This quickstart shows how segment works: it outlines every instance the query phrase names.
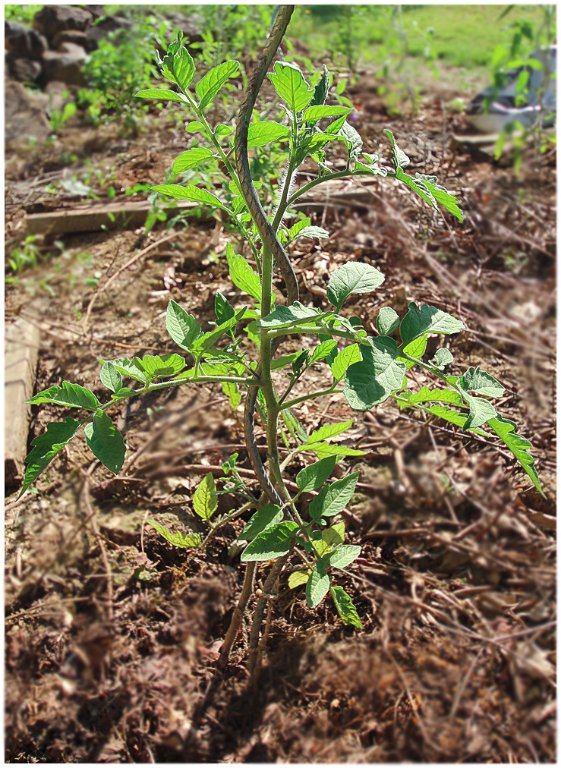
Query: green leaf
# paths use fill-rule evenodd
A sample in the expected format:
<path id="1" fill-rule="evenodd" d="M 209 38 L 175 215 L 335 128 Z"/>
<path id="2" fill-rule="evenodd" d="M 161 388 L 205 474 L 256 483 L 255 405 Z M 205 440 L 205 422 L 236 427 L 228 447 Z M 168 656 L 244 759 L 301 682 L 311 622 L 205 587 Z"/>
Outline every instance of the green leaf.
<path id="1" fill-rule="evenodd" d="M 321 534 L 322 540 L 332 547 L 334 547 L 343 544 L 345 535 L 345 523 L 341 521 L 328 528 L 324 529 Z"/>
<path id="2" fill-rule="evenodd" d="M 443 187 L 436 184 L 436 177 L 432 177 L 416 173 L 415 178 L 411 180 L 412 184 L 399 176 L 398 177 L 420 195 L 420 189 L 425 190 L 429 196 L 434 200 L 434 204 L 431 203 L 432 207 L 436 208 L 440 205 L 461 222 L 465 219 L 456 198 L 452 195 Z"/>
<path id="3" fill-rule="evenodd" d="M 310 433 L 306 442 L 311 443 L 322 441 L 340 435 L 353 426 L 353 420 L 349 420 L 344 422 L 325 425 Z"/>
<path id="4" fill-rule="evenodd" d="M 274 72 L 267 74 L 279 96 L 287 105 L 293 113 L 301 112 L 308 106 L 314 94 L 314 90 L 305 79 L 300 70 L 296 65 L 283 62 L 276 62 L 274 68 Z"/>
<path id="5" fill-rule="evenodd" d="M 199 132 L 206 136 L 207 132 L 205 126 L 199 121 L 190 121 L 185 127 L 185 131 L 189 133 L 194 133 Z"/>
<path id="6" fill-rule="evenodd" d="M 545 497 L 538 475 L 535 468 L 535 458 L 531 455 L 530 450 L 532 446 L 529 440 L 518 434 L 516 425 L 513 421 L 501 416 L 497 416 L 488 421 L 488 427 L 499 437 L 514 456 L 531 480 L 533 484 L 540 494 Z"/>
<path id="7" fill-rule="evenodd" d="M 336 548 L 329 556 L 329 566 L 339 569 L 343 569 L 352 563 L 361 553 L 361 547 L 356 545 L 343 545 L 343 544 L 336 547 Z"/>
<path id="8" fill-rule="evenodd" d="M 407 370 L 413 367 L 416 363 L 401 356 L 402 355 L 407 355 L 421 361 L 426 350 L 428 339 L 426 334 L 415 339 L 411 342 L 403 346 L 400 354 L 397 359 L 401 362 L 403 362 Z"/>
<path id="9" fill-rule="evenodd" d="M 184 358 L 177 354 L 173 353 L 160 356 L 154 355 L 146 355 L 141 358 L 134 358 L 134 361 L 147 373 L 147 378 L 152 379 L 156 377 L 168 377 L 175 376 L 185 368 L 186 362 Z"/>
<path id="10" fill-rule="evenodd" d="M 285 424 L 290 433 L 294 438 L 295 440 L 304 442 L 307 438 L 307 433 L 304 427 L 290 408 L 287 408 L 282 410 L 282 417 Z"/>
<path id="11" fill-rule="evenodd" d="M 330 585 L 330 579 L 327 574 L 320 572 L 316 564 L 312 570 L 306 585 L 306 601 L 310 608 L 315 608 L 320 604 L 329 591 Z"/>
<path id="12" fill-rule="evenodd" d="M 168 304 L 166 315 L 166 328 L 169 335 L 176 344 L 183 349 L 189 351 L 193 343 L 201 334 L 201 327 L 195 318 L 184 310 L 179 304 L 172 300 Z"/>
<path id="13" fill-rule="evenodd" d="M 299 472 L 296 477 L 296 484 L 301 492 L 306 492 L 314 490 L 322 486 L 334 470 L 336 463 L 336 457 L 328 457 L 306 467 Z"/>
<path id="14" fill-rule="evenodd" d="M 223 294 L 219 291 L 216 292 L 214 305 L 215 315 L 218 322 L 220 324 L 235 316 L 235 312 L 234 308 Z"/>
<path id="15" fill-rule="evenodd" d="M 264 530 L 282 521 L 283 513 L 278 505 L 267 504 L 257 511 L 246 524 L 238 538 L 242 540 L 251 541 Z"/>
<path id="16" fill-rule="evenodd" d="M 307 583 L 309 578 L 310 573 L 307 571 L 293 571 L 288 578 L 288 585 L 289 589 L 294 589 L 298 587 Z"/>
<path id="17" fill-rule="evenodd" d="M 245 308 L 241 308 L 230 318 L 219 325 L 214 329 L 198 337 L 193 344 L 192 349 L 193 353 L 197 354 L 208 350 L 212 347 L 218 339 L 235 327 L 237 323 L 243 318 L 245 312 Z"/>
<path id="18" fill-rule="evenodd" d="M 357 344 L 351 344 L 339 351 L 331 364 L 331 368 L 333 376 L 336 381 L 340 381 L 345 375 L 350 366 L 362 361 L 361 347 Z"/>
<path id="19" fill-rule="evenodd" d="M 363 456 L 367 453 L 361 450 L 350 448 L 344 445 L 327 443 L 329 442 L 320 441 L 318 442 L 310 443 L 300 447 L 300 451 L 312 452 L 316 454 L 318 458 L 324 458 L 330 456 L 342 457 L 357 456 Z"/>
<path id="20" fill-rule="evenodd" d="M 322 342 L 313 350 L 310 360 L 310 364 L 318 362 L 324 359 L 330 355 L 337 347 L 337 343 L 334 339 L 329 339 Z"/>
<path id="21" fill-rule="evenodd" d="M 227 397 L 229 401 L 232 408 L 234 409 L 238 408 L 241 403 L 242 399 L 240 391 L 237 383 L 233 382 L 223 382 L 221 386 L 224 393 Z"/>
<path id="22" fill-rule="evenodd" d="M 346 121 L 341 128 L 339 134 L 343 139 L 347 147 L 349 159 L 356 159 L 362 151 L 363 145 L 362 139 L 356 129 L 348 123 Z"/>
<path id="23" fill-rule="evenodd" d="M 415 404 L 436 401 L 460 405 L 464 404 L 460 395 L 456 390 L 441 388 L 430 389 L 424 385 L 418 392 L 402 393 L 402 396 L 406 396 L 410 404 Z"/>
<path id="24" fill-rule="evenodd" d="M 103 363 L 100 372 L 100 379 L 103 385 L 116 394 L 122 387 L 122 378 L 119 372 L 111 362 L 107 361 Z"/>
<path id="25" fill-rule="evenodd" d="M 204 189 L 199 188 L 192 185 L 188 185 L 184 186 L 175 184 L 169 184 L 167 185 L 151 185 L 150 190 L 163 194 L 178 200 L 198 202 L 211 205 L 222 209 L 227 210 L 223 203 L 213 194 Z"/>
<path id="26" fill-rule="evenodd" d="M 317 106 L 325 104 L 328 95 L 330 84 L 330 74 L 326 67 L 324 66 L 320 79 L 315 87 L 313 96 L 310 103 L 311 106 Z"/>
<path id="27" fill-rule="evenodd" d="M 290 131 L 289 127 L 272 121 L 263 121 L 255 123 L 250 123 L 248 130 L 248 149 L 264 146 L 274 141 L 288 139 L 290 135 Z"/>
<path id="28" fill-rule="evenodd" d="M 324 229 L 320 227 L 316 226 L 308 226 L 300 229 L 297 235 L 294 239 L 304 238 L 315 239 L 329 239 L 329 233 Z"/>
<path id="29" fill-rule="evenodd" d="M 469 406 L 469 416 L 464 428 L 476 428 L 481 426 L 490 419 L 498 415 L 493 405 L 488 401 L 482 398 L 476 397 L 468 394 L 460 387 L 462 397 Z"/>
<path id="30" fill-rule="evenodd" d="M 208 472 L 203 479 L 193 494 L 193 506 L 195 513 L 205 521 L 209 521 L 216 511 L 218 506 L 216 488 L 214 478 L 212 472 Z"/>
<path id="31" fill-rule="evenodd" d="M 147 523 L 159 533 L 166 541 L 175 546 L 181 548 L 193 548 L 199 546 L 203 539 L 199 533 L 193 532 L 186 534 L 178 532 L 174 533 L 159 523 L 151 519 L 147 519 Z"/>
<path id="32" fill-rule="evenodd" d="M 361 346 L 362 361 L 351 366 L 346 370 L 344 393 L 346 399 L 351 408 L 358 410 L 367 410 L 383 402 L 395 391 L 403 387 L 403 382 L 406 368 L 404 364 L 396 360 L 398 348 L 394 340 L 386 336 L 375 337 L 369 337 L 370 346 Z"/>
<path id="33" fill-rule="evenodd" d="M 376 320 L 376 325 L 378 332 L 382 335 L 389 335 L 398 327 L 400 320 L 399 316 L 393 308 L 389 307 L 382 307 Z"/>
<path id="34" fill-rule="evenodd" d="M 362 623 L 355 606 L 351 598 L 343 587 L 337 586 L 330 588 L 330 593 L 336 609 L 341 621 L 345 624 L 353 626 L 358 629 L 362 629 Z"/>
<path id="35" fill-rule="evenodd" d="M 497 379 L 482 370 L 478 367 L 471 367 L 460 378 L 458 382 L 463 389 L 470 392 L 474 392 L 475 394 L 495 398 L 501 397 L 504 393 L 504 388 Z"/>
<path id="36" fill-rule="evenodd" d="M 396 170 L 407 167 L 410 163 L 410 159 L 398 146 L 392 133 L 389 129 L 385 129 L 384 133 L 390 142 L 392 150 L 392 158 L 394 166 Z"/>
<path id="37" fill-rule="evenodd" d="M 118 474 L 122 467 L 124 462 L 126 448 L 121 432 L 117 429 L 108 415 L 103 410 L 98 410 L 94 417 L 93 422 L 87 424 L 84 431 L 89 448 L 99 461 L 113 473 Z"/>
<path id="38" fill-rule="evenodd" d="M 92 411 L 96 411 L 99 407 L 100 403 L 96 396 L 88 389 L 80 385 L 71 383 L 67 381 L 63 381 L 61 386 L 54 386 L 46 390 L 39 392 L 28 401 L 30 404 L 35 405 L 47 403 L 68 407 L 77 407 Z"/>
<path id="39" fill-rule="evenodd" d="M 174 161 L 172 168 L 173 173 L 176 174 L 182 173 L 199 165 L 206 160 L 213 157 L 212 153 L 209 149 L 197 147 L 188 150 L 177 157 Z"/>
<path id="40" fill-rule="evenodd" d="M 435 307 L 424 304 L 419 308 L 416 304 L 410 302 L 408 310 L 401 323 L 400 330 L 401 338 L 404 345 L 414 340 L 419 336 L 429 333 L 442 334 L 447 335 L 457 333 L 464 329 L 464 325 L 462 321 L 455 318 L 449 314 Z"/>
<path id="41" fill-rule="evenodd" d="M 328 284 L 327 295 L 329 301 L 339 310 L 346 299 L 352 294 L 360 294 L 372 292 L 378 288 L 384 281 L 384 275 L 378 270 L 370 265 L 357 262 L 351 262 L 336 270 L 331 276 Z"/>
<path id="42" fill-rule="evenodd" d="M 146 384 L 146 377 L 144 373 L 135 362 L 130 360 L 127 358 L 118 358 L 111 361 L 113 365 L 119 373 L 126 377 L 131 378 L 144 384 Z"/>
<path id="43" fill-rule="evenodd" d="M 229 270 L 230 277 L 235 286 L 260 302 L 262 287 L 259 275 L 254 271 L 246 260 L 242 255 L 236 254 L 232 246 L 228 244 L 226 250 L 226 254 Z"/>
<path id="44" fill-rule="evenodd" d="M 452 364 L 454 360 L 453 356 L 447 348 L 439 348 L 432 359 L 431 363 L 441 370 L 444 370 L 448 365 Z"/>
<path id="45" fill-rule="evenodd" d="M 166 89 L 149 88 L 138 91 L 135 95 L 136 98 L 151 99 L 161 99 L 167 101 L 179 102 L 184 103 L 186 102 L 185 98 L 180 94 L 172 90 Z"/>
<path id="46" fill-rule="evenodd" d="M 68 416 L 64 422 L 53 422 L 48 424 L 46 431 L 33 439 L 31 449 L 25 460 L 25 469 L 23 486 L 19 494 L 19 498 L 47 467 L 53 459 L 70 441 L 75 435 L 80 425 L 80 422 Z"/>
<path id="47" fill-rule="evenodd" d="M 199 107 L 202 111 L 212 102 L 217 94 L 229 79 L 235 77 L 239 71 L 239 62 L 233 60 L 229 60 L 215 67 L 205 74 L 205 75 L 198 83 L 195 89 L 199 102 Z"/>
<path id="48" fill-rule="evenodd" d="M 256 325 L 261 328 L 268 328 L 270 327 L 279 328 L 296 324 L 306 324 L 317 320 L 320 311 L 312 307 L 306 307 L 298 301 L 289 306 L 281 305 L 268 315 L 257 322 Z"/>
<path id="49" fill-rule="evenodd" d="M 339 480 L 324 488 L 310 503 L 309 512 L 312 519 L 317 520 L 323 517 L 328 517 L 336 515 L 343 511 L 352 497 L 359 477 L 359 473 L 355 472 Z"/>
<path id="50" fill-rule="evenodd" d="M 162 71 L 163 75 L 169 80 L 176 83 L 183 91 L 187 90 L 191 82 L 195 72 L 195 65 L 192 57 L 184 46 L 180 46 L 177 50 L 166 55 L 161 63 Z"/>
<path id="51" fill-rule="evenodd" d="M 298 526 L 295 522 L 289 521 L 284 521 L 267 528 L 255 537 L 248 545 L 242 554 L 240 558 L 242 562 L 259 561 L 268 561 L 282 556 L 290 551 L 291 542 L 295 537 L 298 530 Z"/>
<path id="52" fill-rule="evenodd" d="M 352 111 L 351 108 L 338 106 L 333 106 L 315 105 L 307 108 L 303 115 L 304 122 L 314 124 L 323 118 L 332 117 L 347 116 Z"/>

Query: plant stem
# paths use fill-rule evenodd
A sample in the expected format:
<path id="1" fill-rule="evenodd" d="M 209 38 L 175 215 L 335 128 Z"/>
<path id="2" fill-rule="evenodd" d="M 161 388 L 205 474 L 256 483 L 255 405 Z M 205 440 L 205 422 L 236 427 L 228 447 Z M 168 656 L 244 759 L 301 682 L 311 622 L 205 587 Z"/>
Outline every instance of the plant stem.
<path id="1" fill-rule="evenodd" d="M 337 388 L 338 381 L 335 384 L 325 389 L 316 391 L 312 393 L 306 394 L 284 403 L 280 407 L 281 410 L 287 409 L 306 401 L 342 391 Z"/>

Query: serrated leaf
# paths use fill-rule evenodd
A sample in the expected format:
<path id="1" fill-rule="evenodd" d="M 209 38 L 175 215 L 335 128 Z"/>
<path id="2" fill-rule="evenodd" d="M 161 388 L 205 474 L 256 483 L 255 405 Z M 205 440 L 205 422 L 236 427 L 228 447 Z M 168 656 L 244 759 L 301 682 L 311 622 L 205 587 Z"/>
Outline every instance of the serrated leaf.
<path id="1" fill-rule="evenodd" d="M 236 382 L 223 382 L 221 386 L 224 393 L 227 397 L 232 408 L 237 409 L 241 403 L 242 399 L 239 387 Z"/>
<path id="2" fill-rule="evenodd" d="M 264 530 L 282 521 L 283 513 L 278 505 L 269 504 L 264 506 L 255 513 L 246 524 L 238 537 L 242 540 L 251 541 Z"/>
<path id="3" fill-rule="evenodd" d="M 329 339 L 322 342 L 313 350 L 310 361 L 311 364 L 318 362 L 324 359 L 330 355 L 337 347 L 337 343 L 334 339 Z"/>
<path id="4" fill-rule="evenodd" d="M 356 159 L 362 151 L 363 145 L 362 139 L 356 129 L 348 123 L 346 121 L 340 129 L 339 134 L 343 139 L 347 147 L 348 155 L 349 159 Z"/>
<path id="5" fill-rule="evenodd" d="M 345 375 L 350 366 L 362 361 L 361 347 L 357 344 L 351 344 L 339 351 L 331 365 L 331 369 L 333 376 L 336 381 L 340 381 Z"/>
<path id="6" fill-rule="evenodd" d="M 343 544 L 336 547 L 336 548 L 329 556 L 329 566 L 339 569 L 343 569 L 352 563 L 361 553 L 361 547 L 356 545 L 345 545 Z"/>
<path id="7" fill-rule="evenodd" d="M 186 534 L 178 532 L 172 532 L 164 526 L 153 520 L 147 519 L 147 523 L 159 534 L 167 541 L 174 546 L 181 548 L 193 548 L 199 546 L 203 539 L 199 533 L 193 532 Z"/>
<path id="8" fill-rule="evenodd" d="M 322 227 L 314 226 L 307 226 L 300 229 L 300 230 L 294 239 L 304 238 L 315 239 L 329 239 L 329 232 Z"/>
<path id="9" fill-rule="evenodd" d="M 235 286 L 257 300 L 261 301 L 261 293 L 262 289 L 260 277 L 252 268 L 242 255 L 236 254 L 232 246 L 228 244 L 226 250 L 226 254 L 230 277 Z"/>
<path id="10" fill-rule="evenodd" d="M 184 46 L 181 46 L 175 50 L 171 49 L 161 63 L 162 72 L 165 78 L 176 83 L 183 91 L 187 90 L 191 82 L 195 72 L 195 65 L 192 57 Z"/>
<path id="11" fill-rule="evenodd" d="M 334 470 L 336 463 L 336 457 L 328 457 L 306 467 L 297 474 L 296 479 L 296 484 L 301 492 L 308 492 L 316 489 L 322 486 Z"/>
<path id="12" fill-rule="evenodd" d="M 305 123 L 314 124 L 324 118 L 346 116 L 352 111 L 350 107 L 314 105 L 306 109 L 303 115 L 303 120 Z"/>
<path id="13" fill-rule="evenodd" d="M 190 121 L 185 127 L 185 131 L 189 133 L 194 133 L 199 132 L 206 136 L 207 132 L 205 126 L 199 121 Z"/>
<path id="14" fill-rule="evenodd" d="M 444 368 L 453 363 L 454 359 L 453 356 L 447 348 L 441 348 L 436 351 L 434 356 L 430 362 L 441 370 L 444 370 Z"/>
<path id="15" fill-rule="evenodd" d="M 131 378 L 143 384 L 146 384 L 146 377 L 143 371 L 136 365 L 134 361 L 127 358 L 118 358 L 111 361 L 113 365 L 119 373 L 126 377 Z"/>
<path id="16" fill-rule="evenodd" d="M 192 501 L 195 513 L 205 521 L 209 521 L 217 510 L 218 505 L 216 489 L 213 473 L 209 472 L 205 476 L 194 492 Z"/>
<path id="17" fill-rule="evenodd" d="M 355 606 L 351 598 L 342 586 L 331 587 L 330 593 L 339 616 L 343 623 L 349 625 L 353 626 L 358 629 L 362 629 L 362 623 Z"/>
<path id="18" fill-rule="evenodd" d="M 276 62 L 274 66 L 274 72 L 267 74 L 279 96 L 287 105 L 293 113 L 301 112 L 308 106 L 314 94 L 314 90 L 305 79 L 300 70 L 296 65 L 283 62 Z"/>
<path id="19" fill-rule="evenodd" d="M 305 324 L 316 321 L 320 312 L 316 309 L 312 307 L 306 307 L 297 301 L 288 306 L 282 305 L 257 322 L 256 325 L 261 328 L 269 328 L 274 327 L 279 329 L 283 327 L 301 323 Z"/>
<path id="20" fill-rule="evenodd" d="M 400 354 L 397 359 L 404 364 L 407 370 L 413 367 L 416 363 L 401 356 L 403 355 L 408 355 L 418 360 L 422 360 L 423 356 L 425 353 L 428 341 L 428 337 L 426 334 L 415 339 L 411 342 L 403 346 Z"/>
<path id="21" fill-rule="evenodd" d="M 193 342 L 192 349 L 193 353 L 196 354 L 210 350 L 218 339 L 235 327 L 238 322 L 242 319 L 245 313 L 245 308 L 242 308 L 235 313 L 234 316 L 225 321 L 212 330 L 201 335 Z"/>
<path id="22" fill-rule="evenodd" d="M 309 607 L 314 608 L 320 604 L 329 591 L 330 585 L 330 579 L 328 575 L 320 571 L 316 565 L 312 570 L 306 585 L 306 600 Z"/>
<path id="23" fill-rule="evenodd" d="M 326 67 L 324 66 L 320 79 L 315 87 L 313 96 L 310 102 L 310 106 L 316 106 L 323 105 L 326 101 L 330 85 L 330 74 Z"/>
<path id="24" fill-rule="evenodd" d="M 389 129 L 385 129 L 384 133 L 390 142 L 392 150 L 392 159 L 396 170 L 407 167 L 410 163 L 409 157 L 400 149 L 395 140 L 393 133 Z"/>
<path id="25" fill-rule="evenodd" d="M 310 433 L 306 442 L 311 443 L 323 441 L 341 434 L 353 426 L 353 420 L 348 420 L 348 421 L 332 424 L 324 425 L 316 430 L 315 430 Z"/>
<path id="26" fill-rule="evenodd" d="M 75 435 L 80 425 L 80 422 L 68 416 L 64 422 L 53 422 L 49 423 L 45 432 L 34 438 L 31 444 L 32 448 L 25 459 L 25 469 L 23 486 L 19 494 L 19 498 L 47 467 L 54 458 L 70 441 Z"/>
<path id="27" fill-rule="evenodd" d="M 298 587 L 307 583 L 310 575 L 308 571 L 294 571 L 288 578 L 288 585 L 289 589 L 294 589 Z"/>
<path id="28" fill-rule="evenodd" d="M 215 295 L 214 309 L 216 318 L 219 324 L 225 322 L 234 316 L 235 312 L 234 308 L 226 298 L 219 290 Z"/>
<path id="29" fill-rule="evenodd" d="M 381 335 L 389 335 L 398 327 L 400 320 L 399 316 L 393 308 L 389 307 L 382 307 L 376 320 L 376 328 Z"/>
<path id="30" fill-rule="evenodd" d="M 511 452 L 529 477 L 535 487 L 542 496 L 545 496 L 537 473 L 535 467 L 535 459 L 530 452 L 532 445 L 529 440 L 518 434 L 516 424 L 512 421 L 504 417 L 498 416 L 489 420 L 487 425 L 502 441 Z"/>
<path id="31" fill-rule="evenodd" d="M 452 195 L 443 187 L 436 183 L 436 177 L 429 177 L 417 173 L 412 180 L 410 176 L 407 181 L 400 176 L 398 177 L 419 194 L 419 188 L 423 189 L 434 201 L 433 207 L 441 206 L 461 222 L 465 219 L 456 198 Z M 409 178 L 413 183 L 409 183 Z"/>
<path id="32" fill-rule="evenodd" d="M 410 303 L 407 312 L 402 321 L 400 327 L 400 333 L 403 345 L 408 344 L 419 336 L 430 333 L 441 334 L 447 335 L 457 333 L 464 329 L 464 325 L 462 321 L 455 318 L 451 315 L 437 308 L 424 304 L 419 308 L 416 304 Z"/>
<path id="33" fill-rule="evenodd" d="M 67 381 L 63 381 L 61 386 L 54 386 L 35 395 L 28 402 L 33 405 L 44 404 L 53 404 L 68 407 L 77 407 L 92 411 L 96 411 L 99 407 L 100 403 L 96 396 L 88 389 L 79 385 Z"/>
<path id="34" fill-rule="evenodd" d="M 180 94 L 174 91 L 167 89 L 150 88 L 138 91 L 135 95 L 136 98 L 151 99 L 159 99 L 169 101 L 185 103 L 185 98 Z"/>
<path id="35" fill-rule="evenodd" d="M 469 415 L 464 428 L 476 428 L 481 426 L 490 419 L 498 415 L 493 405 L 488 400 L 470 395 L 460 388 L 462 396 L 469 406 Z"/>
<path id="36" fill-rule="evenodd" d="M 242 562 L 249 562 L 253 561 L 262 562 L 278 558 L 286 554 L 290 551 L 291 541 L 295 537 L 298 530 L 298 525 L 291 521 L 285 521 L 274 525 L 266 529 L 256 536 L 254 540 L 250 542 L 242 554 L 240 558 Z"/>
<path id="37" fill-rule="evenodd" d="M 166 315 L 166 328 L 169 335 L 176 344 L 183 349 L 189 351 L 193 343 L 201 334 L 201 327 L 195 318 L 184 310 L 179 304 L 172 300 L 168 304 Z"/>
<path id="38" fill-rule="evenodd" d="M 263 121 L 256 123 L 250 123 L 248 130 L 248 149 L 264 146 L 274 141 L 288 139 L 290 135 L 290 131 L 289 127 L 272 121 Z"/>
<path id="39" fill-rule="evenodd" d="M 384 281 L 384 275 L 378 270 L 370 265 L 357 262 L 353 262 L 345 265 L 334 272 L 331 276 L 328 284 L 327 295 L 329 301 L 339 310 L 346 299 L 352 294 L 360 294 L 372 292 L 378 288 Z"/>
<path id="40" fill-rule="evenodd" d="M 457 391 L 451 389 L 439 388 L 430 389 L 424 385 L 418 392 L 402 393 L 408 400 L 412 404 L 438 401 L 462 406 L 463 402 L 461 396 Z"/>
<path id="41" fill-rule="evenodd" d="M 343 544 L 345 535 L 345 523 L 341 521 L 328 528 L 324 529 L 321 534 L 323 540 L 329 545 L 333 547 Z"/>
<path id="42" fill-rule="evenodd" d="M 103 385 L 116 394 L 122 387 L 122 377 L 111 361 L 105 361 L 100 370 L 100 379 Z"/>
<path id="43" fill-rule="evenodd" d="M 118 474 L 121 469 L 124 462 L 126 448 L 122 434 L 113 423 L 111 419 L 104 411 L 98 410 L 94 416 L 93 422 L 86 424 L 84 431 L 89 448 L 99 461 L 113 473 Z"/>
<path id="44" fill-rule="evenodd" d="M 358 456 L 364 456 L 366 452 L 358 449 L 354 449 L 344 445 L 327 443 L 329 442 L 319 441 L 321 442 L 308 443 L 300 447 L 300 451 L 310 452 L 314 453 L 319 458 L 325 458 L 329 456 L 343 457 Z"/>
<path id="45" fill-rule="evenodd" d="M 367 410 L 383 402 L 395 391 L 402 388 L 406 368 L 404 364 L 396 360 L 398 349 L 394 340 L 386 336 L 375 337 L 369 337 L 370 346 L 361 345 L 362 361 L 352 365 L 347 369 L 345 377 L 344 395 L 350 407 L 356 410 Z"/>
<path id="46" fill-rule="evenodd" d="M 199 107 L 202 111 L 212 102 L 217 94 L 230 78 L 235 77 L 239 71 L 239 62 L 233 60 L 229 60 L 209 70 L 196 86 L 195 90 L 199 100 Z"/>
<path id="47" fill-rule="evenodd" d="M 295 440 L 305 442 L 307 438 L 307 433 L 304 427 L 290 408 L 287 408 L 282 410 L 282 417 L 285 424 L 290 433 L 294 438 Z"/>
<path id="48" fill-rule="evenodd" d="M 501 397 L 504 393 L 504 388 L 497 379 L 482 370 L 478 367 L 471 367 L 460 377 L 459 384 L 466 391 L 473 392 L 477 395 L 481 395 L 494 398 Z"/>
<path id="49" fill-rule="evenodd" d="M 187 150 L 180 155 L 174 160 L 172 168 L 173 173 L 176 174 L 182 173 L 199 165 L 206 160 L 213 157 L 212 153 L 209 149 L 198 147 Z"/>
<path id="50" fill-rule="evenodd" d="M 359 477 L 359 473 L 355 472 L 325 487 L 310 503 L 309 512 L 312 519 L 317 520 L 323 517 L 330 517 L 338 514 L 343 511 L 352 497 Z"/>
<path id="51" fill-rule="evenodd" d="M 160 356 L 156 355 L 146 355 L 141 358 L 135 358 L 134 361 L 145 371 L 147 378 L 151 379 L 155 377 L 171 377 L 176 375 L 184 369 L 186 365 L 185 358 L 175 353 Z"/>
<path id="52" fill-rule="evenodd" d="M 213 194 L 204 189 L 199 188 L 192 185 L 185 185 L 170 184 L 166 185 L 151 185 L 149 190 L 154 191 L 178 200 L 187 201 L 198 202 L 227 210 L 223 203 Z"/>

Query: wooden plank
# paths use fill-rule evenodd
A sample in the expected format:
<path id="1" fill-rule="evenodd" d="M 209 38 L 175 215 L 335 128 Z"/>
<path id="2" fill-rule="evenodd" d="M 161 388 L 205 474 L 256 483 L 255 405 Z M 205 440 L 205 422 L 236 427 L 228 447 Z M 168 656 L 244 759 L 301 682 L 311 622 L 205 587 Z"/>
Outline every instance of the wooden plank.
<path id="1" fill-rule="evenodd" d="M 20 317 L 6 328 L 5 367 L 5 478 L 8 488 L 21 482 L 24 459 L 27 453 L 27 443 L 30 413 L 30 406 L 25 403 L 33 394 L 40 338 L 38 326 L 34 321 Z"/>
<path id="2" fill-rule="evenodd" d="M 116 203 L 100 206 L 92 206 L 41 213 L 27 214 L 25 219 L 27 233 L 39 235 L 58 235 L 106 230 L 125 229 L 132 229 L 143 226 L 151 209 L 149 202 L 138 202 Z M 186 210 L 195 208 L 198 204 L 188 201 L 179 201 L 176 206 L 162 208 L 169 217 Z"/>

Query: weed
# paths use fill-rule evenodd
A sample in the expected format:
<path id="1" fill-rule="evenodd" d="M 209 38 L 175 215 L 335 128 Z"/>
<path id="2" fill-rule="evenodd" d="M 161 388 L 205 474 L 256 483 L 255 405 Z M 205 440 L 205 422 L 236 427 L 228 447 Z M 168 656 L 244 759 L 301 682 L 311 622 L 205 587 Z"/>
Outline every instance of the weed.
<path id="1" fill-rule="evenodd" d="M 34 439 L 26 464 L 22 494 L 76 435 L 82 432 L 91 451 L 111 473 L 120 473 L 125 458 L 125 440 L 107 412 L 132 397 L 196 383 L 220 384 L 234 409 L 244 401 L 245 446 L 258 482 L 257 488 L 240 474 L 238 453 L 227 458 L 219 472 L 208 471 L 192 496 L 193 513 L 206 525 L 205 531 L 172 532 L 155 520 L 149 522 L 167 541 L 181 548 L 206 547 L 217 531 L 252 511 L 237 539 L 246 568 L 243 588 L 222 648 L 220 662 L 225 664 L 238 634 L 243 615 L 253 591 L 257 564 L 270 564 L 255 609 L 249 644 L 249 668 L 256 670 L 261 652 L 260 633 L 265 609 L 282 573 L 290 589 L 303 589 L 308 606 L 315 610 L 328 595 L 342 622 L 360 631 L 362 618 L 341 582 L 362 548 L 349 540 L 340 516 L 352 499 L 360 473 L 345 472 L 340 462 L 365 455 L 363 451 L 337 442 L 353 425 L 352 419 L 323 425 L 309 432 L 296 415 L 299 406 L 326 396 L 341 395 L 352 410 L 364 411 L 393 402 L 400 409 L 415 409 L 466 432 L 507 446 L 540 493 L 541 489 L 529 443 L 492 403 L 506 391 L 495 377 L 475 366 L 462 370 L 444 344 L 427 360 L 427 343 L 430 336 L 448 337 L 464 330 L 463 322 L 437 307 L 410 303 L 402 317 L 388 305 L 378 310 L 373 333 L 367 332 L 361 319 L 344 308 L 355 296 L 374 293 L 384 281 L 384 275 L 370 263 L 350 262 L 332 272 L 327 287 L 327 300 L 321 308 L 300 303 L 298 285 L 286 248 L 298 238 L 328 238 L 328 232 L 295 214 L 294 205 L 310 190 L 333 179 L 376 176 L 382 185 L 398 182 L 436 211 L 443 209 L 462 222 L 463 217 L 456 199 L 432 176 L 408 173 L 409 159 L 387 129 L 389 163 L 364 150 L 361 137 L 347 120 L 353 108 L 329 103 L 331 77 L 325 69 L 307 80 L 296 64 L 277 61 L 268 76 L 287 114 L 283 121 L 261 120 L 252 108 L 289 19 L 291 7 L 282 7 L 246 90 L 233 136 L 210 124 L 206 113 L 223 87 L 240 72 L 237 61 L 224 61 L 195 82 L 195 63 L 179 37 L 159 64 L 169 86 L 141 90 L 138 97 L 172 102 L 188 112 L 193 130 L 204 140 L 183 152 L 172 165 L 175 175 L 219 162 L 230 198 L 193 184 L 168 183 L 152 186 L 152 191 L 175 200 L 191 200 L 228 216 L 249 251 L 247 258 L 233 242 L 225 249 L 230 278 L 244 299 L 237 308 L 220 292 L 215 293 L 215 325 L 207 330 L 175 300 L 168 303 L 165 329 L 181 352 L 104 361 L 99 375 L 111 395 L 105 403 L 82 385 L 66 381 L 36 394 L 30 402 L 79 409 L 84 415 L 49 424 L 47 431 Z M 255 191 L 260 181 L 252 179 L 247 151 L 270 145 L 283 146 L 284 162 L 277 193 L 264 213 Z M 267 435 L 267 461 L 264 465 L 254 437 L 258 413 Z M 282 276 L 287 296 L 285 305 L 276 301 L 272 286 L 275 264 Z M 316 392 L 303 384 L 312 368 L 326 373 L 325 385 Z M 341 146 L 347 159 L 343 170 L 332 169 L 328 156 L 332 146 Z M 297 187 L 293 182 L 302 163 L 316 166 L 316 176 Z M 238 498 L 238 504 L 221 513 L 218 502 L 223 493 Z M 287 339 L 298 340 L 298 349 L 276 354 Z M 416 389 L 414 371 L 430 382 Z M 295 485 L 287 484 L 287 470 L 294 471 Z"/>

